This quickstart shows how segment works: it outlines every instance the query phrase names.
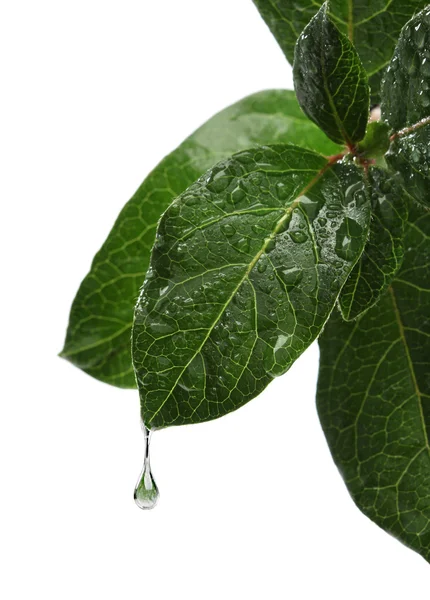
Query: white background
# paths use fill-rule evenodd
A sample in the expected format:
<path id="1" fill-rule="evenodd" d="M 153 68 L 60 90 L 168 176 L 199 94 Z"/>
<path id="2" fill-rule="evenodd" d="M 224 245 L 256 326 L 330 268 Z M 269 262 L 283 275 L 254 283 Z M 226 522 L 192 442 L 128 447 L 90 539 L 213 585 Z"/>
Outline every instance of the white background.
<path id="1" fill-rule="evenodd" d="M 70 305 L 79 283 L 122 206 L 155 164 L 212 114 L 245 95 L 268 87 L 292 87 L 291 70 L 250 0 L 82 1 L 4 1 L 0 8 L 1 104 L 1 345 L 0 486 L 1 597 L 9 600 L 33 598 L 46 600 L 150 598 L 200 600 L 225 599 L 396 599 L 413 598 L 428 590 L 428 567 L 424 560 L 378 529 L 355 508 L 332 462 L 319 426 L 314 405 L 318 352 L 314 345 L 283 378 L 275 381 L 265 393 L 240 410 L 220 420 L 196 426 L 169 429 L 153 435 L 152 464 L 162 497 L 156 510 L 142 513 L 133 503 L 132 492 L 143 458 L 137 392 L 117 390 L 92 379 L 56 356 L 62 345 Z"/>

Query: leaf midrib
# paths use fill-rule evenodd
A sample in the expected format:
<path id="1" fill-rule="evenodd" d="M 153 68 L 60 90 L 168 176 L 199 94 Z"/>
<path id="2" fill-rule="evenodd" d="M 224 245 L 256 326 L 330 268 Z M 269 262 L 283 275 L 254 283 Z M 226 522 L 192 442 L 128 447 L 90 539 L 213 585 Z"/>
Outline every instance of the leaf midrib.
<path id="1" fill-rule="evenodd" d="M 291 214 L 300 203 L 300 198 L 308 193 L 312 188 L 334 163 L 329 160 L 326 163 L 315 176 L 303 189 L 292 203 L 285 209 L 284 214 L 279 220 L 270 235 L 265 239 L 262 247 L 258 252 L 250 263 L 244 274 L 223 306 L 197 350 L 195 351 L 190 359 L 181 370 L 171 389 L 166 397 L 157 409 L 148 420 L 148 424 L 152 421 L 162 409 L 172 394 L 183 374 L 198 354 L 199 354 L 209 338 L 214 328 L 224 313 L 227 307 L 231 302 L 244 282 L 248 277 L 252 270 L 271 242 L 275 237 Z"/>

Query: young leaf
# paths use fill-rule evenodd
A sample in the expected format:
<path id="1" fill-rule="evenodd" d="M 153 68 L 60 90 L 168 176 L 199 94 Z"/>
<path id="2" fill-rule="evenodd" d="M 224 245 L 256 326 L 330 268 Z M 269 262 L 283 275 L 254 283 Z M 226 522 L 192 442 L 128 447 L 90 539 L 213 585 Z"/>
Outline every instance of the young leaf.
<path id="1" fill-rule="evenodd" d="M 345 143 L 351 148 L 365 136 L 369 109 L 369 89 L 367 76 L 356 51 L 347 37 L 337 29 L 327 11 L 327 3 L 325 3 L 301 34 L 296 44 L 293 71 L 295 88 L 298 100 L 304 112 L 335 142 Z"/>
<path id="2" fill-rule="evenodd" d="M 402 176 L 408 193 L 419 202 L 426 206 L 430 206 L 430 52 L 430 5 L 406 24 L 402 31 L 392 60 L 388 68 L 382 87 L 382 115 L 394 131 L 390 148 L 386 156 L 387 163 Z"/>
<path id="3" fill-rule="evenodd" d="M 333 457 L 357 506 L 373 521 L 430 561 L 430 292 L 428 277 L 428 266 L 430 259 L 430 214 L 414 208 L 414 213 L 407 228 L 404 263 L 396 279 L 377 305 L 354 323 L 346 323 L 337 313 L 333 313 L 320 339 L 321 363 L 317 397 L 318 412 Z"/>
<path id="4" fill-rule="evenodd" d="M 327 154 L 335 153 L 340 150 L 304 116 L 292 91 L 268 90 L 247 97 L 217 114 L 193 134 L 153 170 L 121 212 L 101 250 L 96 254 L 89 273 L 82 282 L 72 306 L 64 350 L 61 355 L 94 377 L 120 387 L 135 387 L 135 381 L 131 360 L 130 340 L 134 306 L 149 263 L 150 251 L 154 241 L 156 224 L 160 216 L 174 198 L 182 192 L 213 164 L 239 150 L 258 144 L 294 141 Z"/>
<path id="5" fill-rule="evenodd" d="M 216 166 L 202 177 L 174 202 L 164 214 L 159 225 L 150 265 L 136 309 L 133 333 L 133 359 L 140 393 L 142 418 L 150 429 L 199 422 L 219 417 L 241 406 L 261 392 L 274 377 L 283 374 L 319 334 L 335 303 L 342 286 L 364 247 L 370 219 L 370 203 L 366 198 L 362 170 L 347 162 L 334 164 L 316 153 L 291 145 L 276 145 L 243 152 Z"/>
<path id="6" fill-rule="evenodd" d="M 365 136 L 358 146 L 358 152 L 367 158 L 378 158 L 383 156 L 388 150 L 390 142 L 389 136 L 390 128 L 387 124 L 381 121 L 373 121 L 368 124 Z"/>
<path id="7" fill-rule="evenodd" d="M 354 320 L 376 303 L 387 288 L 396 274 L 403 259 L 403 244 L 404 228 L 407 217 L 407 201 L 403 189 L 390 174 L 380 168 L 370 168 L 368 177 L 372 208 L 372 215 L 368 239 L 363 254 L 353 269 L 344 286 L 339 297 L 339 305 L 345 320 Z"/>

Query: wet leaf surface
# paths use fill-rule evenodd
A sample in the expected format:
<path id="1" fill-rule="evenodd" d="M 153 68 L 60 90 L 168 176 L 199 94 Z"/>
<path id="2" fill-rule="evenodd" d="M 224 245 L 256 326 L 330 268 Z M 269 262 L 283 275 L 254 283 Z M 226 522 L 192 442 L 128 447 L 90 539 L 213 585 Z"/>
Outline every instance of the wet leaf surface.
<path id="1" fill-rule="evenodd" d="M 379 168 L 370 168 L 368 177 L 372 208 L 372 214 L 368 240 L 363 253 L 360 259 L 353 269 L 339 297 L 339 304 L 343 317 L 347 320 L 353 320 L 376 303 L 387 288 L 396 274 L 403 259 L 403 243 L 404 229 L 407 218 L 407 200 L 403 189 L 390 174 Z"/>
<path id="2" fill-rule="evenodd" d="M 330 13 L 338 28 L 352 41 L 369 76 L 372 93 L 372 104 L 380 101 L 380 84 L 383 73 L 392 57 L 398 36 L 404 24 L 418 11 L 426 7 L 426 0 L 393 0 L 389 2 L 380 2 L 373 0 L 363 0 L 356 2 L 349 0 L 332 0 L 330 4 Z M 293 64 L 295 43 L 303 30 L 322 4 L 321 0 L 296 0 L 292 2 L 284 0 L 253 0 L 259 11 L 291 64 Z"/>
<path id="3" fill-rule="evenodd" d="M 401 34 L 392 60 L 388 68 L 382 87 L 383 100 L 382 105 L 382 117 L 393 129 L 392 143 L 386 157 L 387 163 L 403 177 L 406 190 L 415 200 L 428 207 L 430 206 L 430 42 L 430 7 L 428 7 L 406 24 Z"/>
<path id="4" fill-rule="evenodd" d="M 369 94 L 368 79 L 357 53 L 347 37 L 338 30 L 327 11 L 327 4 L 324 4 L 300 36 L 297 42 L 293 69 L 295 89 L 299 103 L 306 114 L 326 133 L 329 138 L 338 143 L 345 143 L 351 148 L 365 136 L 369 109 Z"/>
<path id="5" fill-rule="evenodd" d="M 182 192 L 213 164 L 239 150 L 259 144 L 293 141 L 326 154 L 336 153 L 339 149 L 301 112 L 293 91 L 279 90 L 268 90 L 247 97 L 214 116 L 160 163 L 148 176 L 132 198 L 124 207 L 101 249 L 95 256 L 90 271 L 81 284 L 72 306 L 65 345 L 61 355 L 91 375 L 105 382 L 122 387 L 136 387 L 131 358 L 131 330 L 134 306 L 149 263 L 150 252 L 154 241 L 157 221 L 174 198 Z"/>
<path id="6" fill-rule="evenodd" d="M 237 154 L 214 167 L 181 195 L 166 211 L 159 225 L 150 265 L 136 309 L 133 333 L 133 358 L 141 400 L 142 418 L 150 429 L 199 422 L 219 417 L 241 406 L 259 394 L 275 376 L 282 375 L 319 334 L 334 305 L 343 284 L 362 251 L 367 237 L 370 217 L 370 202 L 366 199 L 363 171 L 350 162 L 332 164 L 319 155 L 295 146 L 277 145 Z"/>

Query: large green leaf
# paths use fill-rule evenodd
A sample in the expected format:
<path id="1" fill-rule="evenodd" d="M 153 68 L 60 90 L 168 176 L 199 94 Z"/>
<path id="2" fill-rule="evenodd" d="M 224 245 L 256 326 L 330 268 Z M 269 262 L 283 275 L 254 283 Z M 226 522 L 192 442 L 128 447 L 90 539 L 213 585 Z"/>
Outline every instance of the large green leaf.
<path id="1" fill-rule="evenodd" d="M 350 0 L 332 0 L 330 4 L 330 13 L 339 28 L 354 43 L 363 64 L 370 78 L 373 102 L 379 102 L 380 81 L 385 68 L 391 59 L 400 30 L 412 15 L 426 6 L 427 0 L 361 0 L 357 2 Z M 294 59 L 294 49 L 297 38 L 322 4 L 321 0 L 253 0 L 257 7 L 291 64 Z"/>
<path id="2" fill-rule="evenodd" d="M 337 29 L 327 11 L 327 3 L 325 3 L 301 34 L 297 42 L 293 70 L 295 88 L 298 100 L 305 113 L 336 143 L 345 143 L 351 148 L 364 137 L 369 113 L 369 94 L 368 79 L 357 53 L 348 38 Z"/>
<path id="3" fill-rule="evenodd" d="M 284 373 L 320 332 L 335 303 L 341 287 L 361 253 L 367 236 L 370 212 L 362 171 L 352 163 L 344 162 L 336 164 L 313 152 L 292 145 L 277 145 L 239 153 L 214 167 L 177 199 L 164 214 L 159 225 L 150 265 L 136 309 L 133 333 L 133 360 L 140 392 L 142 419 L 150 429 L 199 422 L 219 417 L 241 406 L 261 392 L 274 377 Z"/>
<path id="4" fill-rule="evenodd" d="M 372 209 L 372 216 L 368 240 L 361 258 L 355 266 L 343 288 L 339 299 L 339 303 L 343 316 L 347 320 L 353 320 L 376 303 L 387 288 L 400 267 L 403 257 L 403 245 L 404 227 L 407 216 L 407 202 L 405 194 L 402 188 L 391 175 L 382 169 L 370 167 L 368 179 L 370 190 Z"/>
<path id="5" fill-rule="evenodd" d="M 382 87 L 382 116 L 389 124 L 393 130 L 392 143 L 386 157 L 388 164 L 402 175 L 408 193 L 425 206 L 430 206 L 430 5 L 406 24 L 402 32 L 392 60 L 388 68 Z"/>
<path id="6" fill-rule="evenodd" d="M 353 323 L 344 322 L 339 314 L 333 313 L 320 339 L 321 363 L 317 399 L 319 416 L 333 457 L 356 504 L 372 520 L 430 561 L 430 299 L 429 276 L 430 252 L 430 214 L 414 208 L 410 223 L 407 227 L 405 259 L 397 278 L 378 304 Z"/>
<path id="7" fill-rule="evenodd" d="M 339 152 L 338 147 L 310 122 L 300 109 L 293 92 L 282 90 L 268 90 L 247 97 L 217 114 L 193 134 L 154 169 L 121 212 L 101 250 L 96 254 L 89 273 L 82 282 L 71 309 L 70 320 L 64 349 L 61 355 L 94 377 L 121 387 L 135 387 L 135 381 L 131 360 L 131 328 L 135 303 L 149 263 L 150 251 L 154 241 L 156 224 L 160 216 L 174 198 L 182 192 L 213 164 L 239 150 L 259 144 L 293 141 L 326 154 Z"/>

